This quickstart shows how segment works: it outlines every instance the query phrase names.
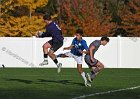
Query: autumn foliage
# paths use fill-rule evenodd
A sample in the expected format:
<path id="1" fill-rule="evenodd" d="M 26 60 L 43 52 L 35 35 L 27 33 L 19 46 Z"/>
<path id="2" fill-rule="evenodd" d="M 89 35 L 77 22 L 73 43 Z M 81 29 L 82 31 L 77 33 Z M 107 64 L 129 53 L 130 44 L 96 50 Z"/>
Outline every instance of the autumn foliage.
<path id="1" fill-rule="evenodd" d="M 0 35 L 3 36 L 21 36 L 25 37 L 26 36 L 31 36 L 36 34 L 34 33 L 38 30 L 42 30 L 43 29 L 45 24 L 44 23 L 42 19 L 42 15 L 35 15 L 35 10 L 37 7 L 44 6 L 47 4 L 48 0 L 10 0 L 1 2 L 2 4 L 0 5 L 1 9 L 0 17 L 1 15 L 0 22 Z"/>
<path id="2" fill-rule="evenodd" d="M 64 33 L 72 33 L 72 36 L 75 32 L 76 28 L 82 28 L 84 31 L 85 36 L 97 36 L 108 35 L 109 37 L 109 32 L 114 28 L 116 27 L 116 24 L 112 22 L 110 22 L 111 20 L 111 16 L 103 13 L 103 11 L 99 10 L 102 8 L 99 8 L 97 2 L 96 4 L 95 0 L 62 0 L 62 10 L 63 16 L 65 16 L 68 18 L 60 25 L 64 25 L 63 26 L 62 28 Z"/>
<path id="3" fill-rule="evenodd" d="M 15 36 L 22 37 L 29 37 L 35 35 L 36 31 L 41 30 L 45 30 L 45 24 L 43 21 L 42 17 L 45 13 L 43 12 L 49 12 L 47 11 L 56 12 L 52 14 L 52 18 L 54 16 L 62 29 L 63 35 L 66 36 L 72 36 L 74 35 L 77 28 L 82 28 L 84 31 L 84 36 L 103 36 L 101 35 L 113 36 L 118 28 L 121 28 L 121 30 L 125 30 L 127 34 L 125 35 L 130 36 L 140 36 L 140 0 L 2 0 L 0 6 L 0 36 L 10 36 L 17 37 Z M 48 4 L 52 4 L 49 7 Z M 45 8 L 50 8 L 51 9 L 47 9 Z"/>
<path id="4" fill-rule="evenodd" d="M 120 27 L 124 28 L 128 33 L 131 33 L 128 35 L 133 36 L 140 36 L 140 0 L 132 0 L 128 3 L 127 4 L 124 8 L 120 13 L 120 15 L 122 19 L 122 25 Z"/>

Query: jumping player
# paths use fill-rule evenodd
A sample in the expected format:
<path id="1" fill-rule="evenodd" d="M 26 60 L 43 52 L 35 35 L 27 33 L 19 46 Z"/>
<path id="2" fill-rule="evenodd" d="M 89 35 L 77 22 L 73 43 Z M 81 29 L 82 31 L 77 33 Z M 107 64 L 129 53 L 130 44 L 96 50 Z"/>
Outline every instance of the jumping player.
<path id="1" fill-rule="evenodd" d="M 77 67 L 78 71 L 81 75 L 84 80 L 85 84 L 85 86 L 90 86 L 88 82 L 87 81 L 86 76 L 84 71 L 83 73 L 82 64 L 82 57 L 84 52 L 86 54 L 88 50 L 88 47 L 86 42 L 83 38 L 82 40 L 83 30 L 81 29 L 77 29 L 76 33 L 76 37 L 73 39 L 72 44 L 68 47 L 66 47 L 62 50 L 72 50 L 69 52 L 65 52 L 67 53 L 57 55 L 57 57 L 63 57 L 61 58 L 70 57 L 74 58 L 77 63 Z M 87 51 L 84 51 L 85 50 Z"/>
<path id="2" fill-rule="evenodd" d="M 105 36 L 100 39 L 102 40 L 96 40 L 91 43 L 89 47 L 89 53 L 85 55 L 85 58 L 84 59 L 86 63 L 89 67 L 91 70 L 91 72 L 86 74 L 86 76 L 90 83 L 91 83 L 97 74 L 98 72 L 99 74 L 100 70 L 101 70 L 105 67 L 104 66 L 101 62 L 94 58 L 95 53 L 98 49 L 100 46 L 101 45 L 105 46 L 109 41 L 109 38 Z"/>
<path id="3" fill-rule="evenodd" d="M 40 37 L 52 37 L 52 39 L 47 42 L 43 45 L 44 59 L 44 61 L 38 65 L 41 65 L 39 66 L 48 65 L 48 56 L 52 59 L 57 66 L 58 70 L 57 69 L 58 74 L 61 70 L 62 63 L 58 63 L 58 61 L 54 53 L 55 52 L 61 47 L 62 47 L 63 43 L 63 39 L 64 39 L 62 35 L 62 32 L 58 25 L 54 22 L 52 21 L 51 16 L 51 15 L 47 13 L 44 17 L 43 15 L 44 22 L 47 24 L 46 28 L 46 32 L 41 32 L 43 33 L 38 32 L 37 36 Z"/>

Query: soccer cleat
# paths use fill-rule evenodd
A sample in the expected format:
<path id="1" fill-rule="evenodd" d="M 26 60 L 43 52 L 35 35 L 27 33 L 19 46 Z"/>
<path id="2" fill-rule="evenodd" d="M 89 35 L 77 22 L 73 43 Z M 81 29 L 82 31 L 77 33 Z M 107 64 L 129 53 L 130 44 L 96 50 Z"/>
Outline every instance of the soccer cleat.
<path id="1" fill-rule="evenodd" d="M 92 79 L 89 73 L 87 73 L 86 76 L 89 82 L 91 83 L 92 81 Z"/>
<path id="2" fill-rule="evenodd" d="M 62 63 L 58 63 L 57 66 L 57 73 L 60 73 L 60 71 L 61 73 Z"/>
<path id="3" fill-rule="evenodd" d="M 89 82 L 85 82 L 85 86 L 87 87 L 91 87 L 91 83 Z"/>
<path id="4" fill-rule="evenodd" d="M 43 62 L 38 65 L 40 66 L 48 65 L 48 60 L 44 60 Z"/>

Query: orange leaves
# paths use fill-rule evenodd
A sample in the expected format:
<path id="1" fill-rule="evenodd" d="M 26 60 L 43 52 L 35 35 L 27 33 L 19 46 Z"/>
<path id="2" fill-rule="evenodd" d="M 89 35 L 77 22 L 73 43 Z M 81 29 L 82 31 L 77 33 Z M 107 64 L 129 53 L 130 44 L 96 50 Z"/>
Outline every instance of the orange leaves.
<path id="1" fill-rule="evenodd" d="M 127 5 L 122 11 L 120 14 L 120 15 L 122 19 L 122 26 L 126 31 L 130 33 L 134 36 L 140 36 L 140 1 L 138 0 L 131 0 Z"/>
<path id="2" fill-rule="evenodd" d="M 116 1 L 121 5 L 116 5 L 117 8 L 109 6 L 106 5 L 106 9 L 109 10 L 105 13 L 103 13 L 102 8 L 104 8 L 104 4 L 103 6 L 101 2 L 99 5 L 98 1 L 94 0 L 66 0 L 62 2 L 62 13 L 65 13 L 66 15 L 65 24 L 66 24 L 70 23 L 72 28 L 73 26 L 75 30 L 76 28 L 81 27 L 82 27 L 84 31 L 85 36 L 99 36 L 106 35 L 111 36 L 110 32 L 111 33 L 113 33 L 115 29 L 119 28 L 120 27 L 124 27 L 124 28 L 127 32 L 132 33 L 133 31 L 133 35 L 139 35 L 140 37 L 140 0 L 130 0 L 124 7 L 123 1 Z M 114 12 L 113 12 L 114 10 L 120 19 L 118 19 L 114 17 L 112 17 Z M 68 30 L 64 30 L 69 32 L 66 33 L 70 33 L 70 30 L 68 26 L 70 25 L 64 25 L 66 26 Z M 116 2 L 110 0 L 111 4 Z M 109 5 L 109 1 L 105 3 L 108 3 Z M 114 21 L 112 23 L 112 20 L 116 20 Z M 127 28 L 125 27 L 126 25 L 127 27 Z M 113 8 L 115 9 L 110 9 Z M 120 24 L 117 24 L 118 23 Z"/>
<path id="3" fill-rule="evenodd" d="M 104 1 L 100 0 L 59 0 L 60 3 L 55 5 L 59 5 L 61 6 L 58 8 L 54 8 L 54 10 L 58 10 L 60 8 L 62 8 L 52 16 L 52 18 L 56 18 L 60 17 L 61 23 L 60 21 L 60 26 L 62 29 L 64 36 L 72 36 L 74 35 L 77 28 L 82 28 L 84 31 L 84 35 L 87 36 L 99 36 L 106 35 L 111 36 L 110 32 L 111 33 L 113 33 L 115 29 L 116 27 L 116 29 L 120 27 L 124 29 L 128 32 L 132 33 L 137 36 L 139 35 L 140 37 L 140 0 L 129 0 L 129 2 L 123 5 L 123 1 L 119 0 L 115 0 L 115 1 L 111 0 Z M 44 10 L 38 12 L 38 7 L 42 7 L 45 8 L 48 2 L 48 0 L 4 0 L 0 6 L 1 10 L 0 17 L 1 15 L 0 22 L 0 36 L 30 36 L 34 35 L 36 31 L 40 30 L 44 30 L 45 25 L 42 19 L 43 14 L 45 11 L 45 9 L 41 9 L 39 8 L 39 10 Z M 114 12 L 119 16 L 121 21 L 120 24 L 116 24 L 117 22 L 119 23 L 119 19 L 113 17 L 113 15 L 115 16 Z M 116 6 L 116 1 L 120 2 Z M 105 9 L 106 7 L 106 11 L 102 11 Z"/>
<path id="4" fill-rule="evenodd" d="M 101 11 L 97 9 L 97 6 L 94 0 L 67 0 L 62 2 L 62 13 L 66 13 L 67 16 L 66 23 L 65 27 L 66 26 L 70 26 L 68 25 L 67 24 L 71 23 L 71 27 L 73 27 L 75 29 L 79 27 L 83 27 L 82 28 L 84 31 L 84 35 L 87 36 L 101 36 L 101 34 L 109 34 L 110 30 L 110 29 L 115 28 L 116 25 L 114 23 L 110 22 L 111 18 L 110 20 L 111 17 L 108 16 L 100 17 L 100 13 L 102 13 L 98 11 Z M 69 27 L 67 29 L 69 30 L 67 30 L 68 32 L 67 33 L 71 32 L 70 31 Z M 108 22 L 105 20 L 108 19 Z"/>

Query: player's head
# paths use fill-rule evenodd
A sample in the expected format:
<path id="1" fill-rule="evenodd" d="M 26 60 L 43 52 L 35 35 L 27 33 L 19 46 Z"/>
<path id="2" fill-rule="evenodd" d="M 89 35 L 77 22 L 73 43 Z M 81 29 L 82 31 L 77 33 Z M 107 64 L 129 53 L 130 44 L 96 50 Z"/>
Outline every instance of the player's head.
<path id="1" fill-rule="evenodd" d="M 77 29 L 76 32 L 76 37 L 79 41 L 80 40 L 82 39 L 83 31 L 82 29 Z"/>
<path id="2" fill-rule="evenodd" d="M 51 15 L 48 13 L 46 13 L 43 17 L 43 18 L 46 23 L 50 23 L 48 22 L 51 21 Z"/>
<path id="3" fill-rule="evenodd" d="M 105 46 L 109 41 L 110 40 L 107 36 L 103 36 L 101 39 L 101 44 Z"/>

